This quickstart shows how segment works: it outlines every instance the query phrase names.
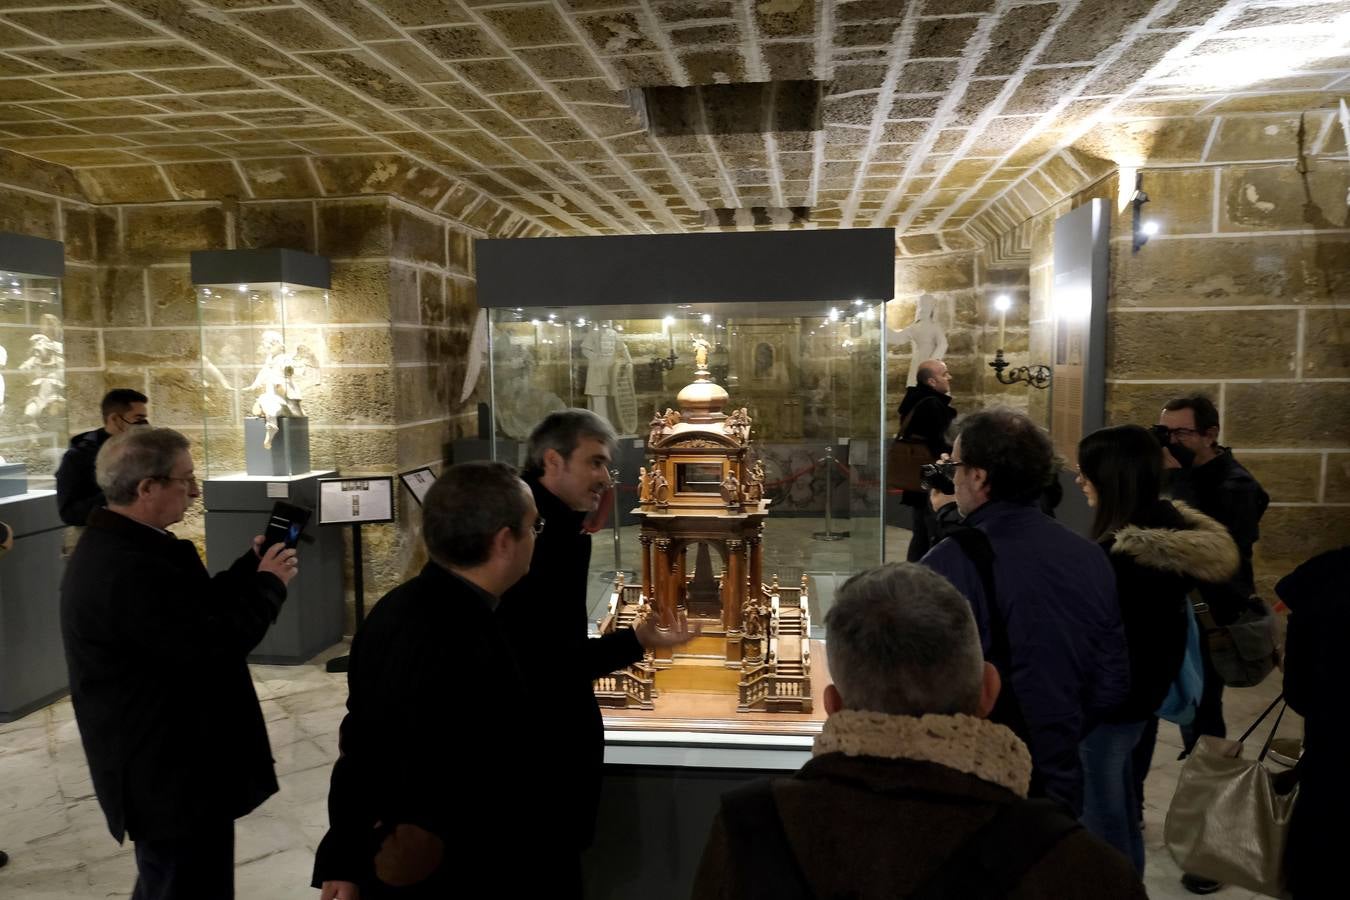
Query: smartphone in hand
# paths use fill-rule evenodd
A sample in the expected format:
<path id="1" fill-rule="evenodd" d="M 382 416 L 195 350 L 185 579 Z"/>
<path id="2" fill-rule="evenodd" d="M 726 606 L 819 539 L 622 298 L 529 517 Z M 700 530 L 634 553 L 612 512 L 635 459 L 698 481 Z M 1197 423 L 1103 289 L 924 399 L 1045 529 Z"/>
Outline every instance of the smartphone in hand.
<path id="1" fill-rule="evenodd" d="M 312 511 L 304 507 L 278 501 L 274 506 L 263 536 L 263 542 L 258 555 L 264 555 L 273 544 L 281 543 L 288 549 L 295 548 L 307 523 L 312 515 Z"/>

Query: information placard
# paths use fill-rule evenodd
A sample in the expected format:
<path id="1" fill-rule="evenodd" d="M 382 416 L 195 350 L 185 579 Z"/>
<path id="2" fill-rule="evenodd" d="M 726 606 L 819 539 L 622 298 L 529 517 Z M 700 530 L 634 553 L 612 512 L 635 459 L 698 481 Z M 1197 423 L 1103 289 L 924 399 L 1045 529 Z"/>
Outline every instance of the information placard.
<path id="1" fill-rule="evenodd" d="M 400 479 L 420 506 L 423 502 L 424 496 L 437 479 L 430 467 L 423 467 L 404 473 L 400 474 Z"/>
<path id="2" fill-rule="evenodd" d="M 319 525 L 329 525 L 385 523 L 393 521 L 393 476 L 369 476 L 363 477 L 319 479 Z"/>

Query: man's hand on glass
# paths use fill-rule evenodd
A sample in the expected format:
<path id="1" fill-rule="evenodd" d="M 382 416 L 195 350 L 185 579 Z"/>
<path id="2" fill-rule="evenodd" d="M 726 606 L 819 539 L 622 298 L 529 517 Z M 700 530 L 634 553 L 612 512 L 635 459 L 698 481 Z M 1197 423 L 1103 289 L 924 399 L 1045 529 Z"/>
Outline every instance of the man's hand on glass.
<path id="1" fill-rule="evenodd" d="M 663 630 L 659 629 L 656 615 L 650 615 L 633 630 L 644 650 L 653 651 L 658 649 L 682 646 L 701 633 L 701 626 L 696 623 L 691 627 L 688 622 L 687 613 L 679 612 L 674 623 L 670 628 Z"/>

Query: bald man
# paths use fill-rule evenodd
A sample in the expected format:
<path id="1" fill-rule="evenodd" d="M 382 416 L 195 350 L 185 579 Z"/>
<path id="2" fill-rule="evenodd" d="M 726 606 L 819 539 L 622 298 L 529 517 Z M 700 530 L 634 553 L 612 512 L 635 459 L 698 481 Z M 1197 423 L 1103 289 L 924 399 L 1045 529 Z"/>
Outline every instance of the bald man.
<path id="1" fill-rule="evenodd" d="M 928 359 L 919 364 L 916 373 L 916 384 L 907 389 L 899 409 L 901 423 L 898 438 L 923 440 L 935 458 L 952 450 L 946 436 L 948 429 L 957 414 L 951 399 L 951 378 L 947 365 L 940 359 Z M 904 491 L 901 502 L 913 509 L 912 538 L 906 558 L 912 562 L 919 561 L 928 550 L 936 530 L 936 522 L 926 491 Z"/>

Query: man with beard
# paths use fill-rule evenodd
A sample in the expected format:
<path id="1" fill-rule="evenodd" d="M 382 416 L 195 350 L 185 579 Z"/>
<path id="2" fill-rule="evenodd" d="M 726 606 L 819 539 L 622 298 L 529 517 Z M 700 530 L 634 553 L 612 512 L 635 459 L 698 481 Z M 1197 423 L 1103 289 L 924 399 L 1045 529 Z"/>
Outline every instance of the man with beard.
<path id="1" fill-rule="evenodd" d="M 1159 425 L 1169 430 L 1162 455 L 1168 472 L 1168 494 L 1224 524 L 1238 547 L 1241 562 L 1237 576 L 1227 584 L 1201 584 L 1198 591 L 1220 626 L 1234 622 L 1255 592 L 1252 560 L 1254 543 L 1259 539 L 1259 523 L 1270 499 L 1255 478 L 1235 459 L 1229 449 L 1219 445 L 1219 414 L 1213 402 L 1201 393 L 1168 400 L 1160 414 Z M 1205 684 L 1193 723 L 1181 727 L 1185 755 L 1189 753 L 1201 735 L 1227 736 L 1222 707 L 1223 680 L 1212 664 L 1206 642 L 1200 642 Z M 1186 874 L 1182 884 L 1193 893 L 1206 894 L 1219 890 L 1220 883 Z M 1146 760 L 1136 760 L 1136 771 L 1147 771 Z M 1148 731 L 1138 745 L 1152 747 Z M 1156 719 L 1149 727 L 1156 730 Z"/>
<path id="2" fill-rule="evenodd" d="M 531 700 L 537 719 L 542 751 L 556 776 L 554 793 L 547 805 L 552 833 L 548 848 L 556 881 L 552 897 L 582 897 L 581 855 L 593 839 L 603 761 L 603 725 L 592 681 L 640 660 L 646 651 L 686 643 L 691 635 L 684 620 L 663 632 L 651 617 L 635 630 L 623 629 L 596 639 L 588 638 L 587 587 L 592 536 L 583 529 L 587 514 L 596 510 L 610 486 L 609 468 L 618 439 L 608 421 L 588 410 L 573 408 L 551 413 L 531 433 L 524 477 L 545 525 L 536 542 L 528 574 L 503 595 L 497 614 L 523 668 L 546 671 L 550 680 Z"/>

